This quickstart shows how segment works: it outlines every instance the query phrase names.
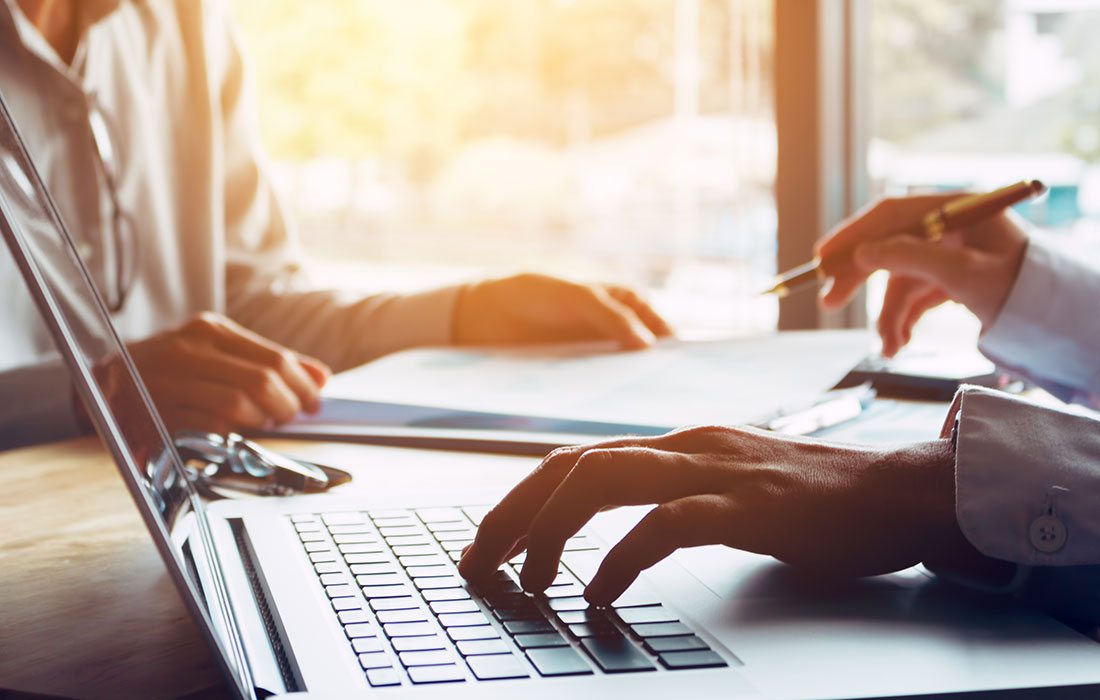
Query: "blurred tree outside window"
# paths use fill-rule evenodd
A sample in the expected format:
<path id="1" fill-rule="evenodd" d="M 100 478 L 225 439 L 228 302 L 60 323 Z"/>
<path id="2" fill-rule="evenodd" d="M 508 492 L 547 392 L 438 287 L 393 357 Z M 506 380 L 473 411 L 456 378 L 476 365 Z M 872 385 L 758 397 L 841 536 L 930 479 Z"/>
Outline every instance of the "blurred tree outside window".
<path id="1" fill-rule="evenodd" d="M 1017 208 L 1039 236 L 1044 236 L 1086 262 L 1100 264 L 1100 41 L 1100 0 L 872 0 L 872 76 L 873 130 L 868 164 L 874 192 L 879 195 L 960 189 L 987 190 L 1022 179 L 1039 178 L 1052 188 L 1047 198 Z M 914 337 L 932 341 L 969 342 L 978 332 L 976 321 L 958 307 L 947 306 L 924 321 Z M 877 313 L 883 284 L 878 279 L 877 293 L 869 295 L 871 313 Z"/>
<path id="2" fill-rule="evenodd" d="M 230 0 L 257 88 L 261 129 L 280 191 L 311 256 L 329 279 L 357 286 L 409 288 L 523 269 L 634 284 L 651 291 L 659 306 L 689 332 L 754 332 L 775 327 L 776 303 L 758 296 L 775 272 L 774 159 L 771 0 Z"/>

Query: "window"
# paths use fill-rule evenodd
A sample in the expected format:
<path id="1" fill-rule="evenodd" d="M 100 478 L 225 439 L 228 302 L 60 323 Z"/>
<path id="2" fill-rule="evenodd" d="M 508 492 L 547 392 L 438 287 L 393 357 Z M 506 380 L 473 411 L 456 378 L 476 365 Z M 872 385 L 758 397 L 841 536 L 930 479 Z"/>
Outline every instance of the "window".
<path id="1" fill-rule="evenodd" d="M 775 274 L 774 125 L 772 114 L 772 0 L 351 0 L 311 2 L 296 0 L 232 0 L 257 85 L 262 131 L 284 199 L 315 262 L 343 284 L 404 288 L 520 269 L 631 283 L 649 290 L 662 310 L 688 331 L 752 331 L 775 326 L 776 302 L 757 296 Z"/>
<path id="2" fill-rule="evenodd" d="M 1051 186 L 1048 197 L 1019 207 L 1019 213 L 1062 245 L 1081 252 L 1083 258 L 1096 260 L 1100 247 L 1100 59 L 1095 39 L 1100 29 L 1100 0 L 875 0 L 872 19 L 873 67 L 873 120 L 868 167 L 877 195 L 960 188 L 989 189 L 1021 179 L 1039 178 Z M 976 323 L 957 308 L 949 308 L 929 320 L 927 327 L 941 338 L 977 333 Z M 872 293 L 871 312 L 877 311 L 878 301 Z"/>

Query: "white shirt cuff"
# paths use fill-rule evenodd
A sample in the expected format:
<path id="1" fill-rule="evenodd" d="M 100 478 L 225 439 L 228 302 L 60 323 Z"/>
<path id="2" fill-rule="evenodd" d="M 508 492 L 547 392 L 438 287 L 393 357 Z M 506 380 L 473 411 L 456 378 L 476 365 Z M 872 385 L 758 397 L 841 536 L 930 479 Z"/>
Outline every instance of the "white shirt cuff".
<path id="1" fill-rule="evenodd" d="M 956 399 L 957 417 L 949 417 L 956 429 L 956 513 L 961 532 L 977 550 L 989 557 L 1031 566 L 1062 566 L 1100 563 L 1100 497 L 1100 420 L 1063 409 L 1040 406 L 1011 395 L 977 387 L 964 387 Z"/>

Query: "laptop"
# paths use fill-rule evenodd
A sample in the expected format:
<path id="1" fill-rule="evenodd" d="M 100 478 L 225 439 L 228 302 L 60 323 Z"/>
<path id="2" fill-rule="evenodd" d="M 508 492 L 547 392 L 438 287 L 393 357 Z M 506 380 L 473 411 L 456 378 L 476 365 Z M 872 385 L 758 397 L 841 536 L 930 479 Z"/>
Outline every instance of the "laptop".
<path id="1" fill-rule="evenodd" d="M 526 459 L 372 447 L 334 448 L 357 478 L 340 493 L 203 502 L 194 487 L 0 98 L 0 232 L 140 513 L 171 577 L 235 697 L 556 698 L 782 697 L 787 698 L 861 697 L 1063 686 L 1100 682 L 1100 646 L 1043 615 L 1004 600 L 975 597 L 946 586 L 920 570 L 841 584 L 809 579 L 767 558 L 714 547 L 685 550 L 654 567 L 608 609 L 588 609 L 580 595 L 605 550 L 645 512 L 635 507 L 602 514 L 568 544 L 557 579 L 544 596 L 526 596 L 517 586 L 517 557 L 486 582 L 474 586 L 459 578 L 454 563 L 486 511 L 532 464 Z"/>

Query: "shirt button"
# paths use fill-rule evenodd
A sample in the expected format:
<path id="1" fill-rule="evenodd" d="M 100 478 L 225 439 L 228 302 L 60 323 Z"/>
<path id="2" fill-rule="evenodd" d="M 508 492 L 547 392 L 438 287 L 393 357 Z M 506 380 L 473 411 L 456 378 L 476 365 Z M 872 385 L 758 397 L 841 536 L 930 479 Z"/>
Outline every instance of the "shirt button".
<path id="1" fill-rule="evenodd" d="M 84 241 L 80 241 L 76 243 L 76 249 L 79 256 L 85 263 L 89 263 L 94 253 L 94 249 L 91 243 Z"/>
<path id="2" fill-rule="evenodd" d="M 1029 530 L 1029 538 L 1033 547 L 1040 552 L 1049 554 L 1057 552 L 1064 547 L 1067 537 L 1066 527 L 1060 519 L 1052 515 L 1043 515 L 1032 521 Z"/>

